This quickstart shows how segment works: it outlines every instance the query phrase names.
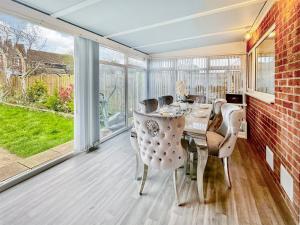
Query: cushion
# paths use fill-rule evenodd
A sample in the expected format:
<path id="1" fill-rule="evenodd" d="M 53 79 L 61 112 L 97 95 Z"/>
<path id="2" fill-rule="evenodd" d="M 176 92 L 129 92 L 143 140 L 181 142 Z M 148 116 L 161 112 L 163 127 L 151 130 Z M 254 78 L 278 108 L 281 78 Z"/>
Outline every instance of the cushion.
<path id="1" fill-rule="evenodd" d="M 209 131 L 207 131 L 207 143 L 208 147 L 209 155 L 218 156 L 219 150 L 219 146 L 222 142 L 224 139 L 225 138 L 221 135 L 215 132 Z"/>

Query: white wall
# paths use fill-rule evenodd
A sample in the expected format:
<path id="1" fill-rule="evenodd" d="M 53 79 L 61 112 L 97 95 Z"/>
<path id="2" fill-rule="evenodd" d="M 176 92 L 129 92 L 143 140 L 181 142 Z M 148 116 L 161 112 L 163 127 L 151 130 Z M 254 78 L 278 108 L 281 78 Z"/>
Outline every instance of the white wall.
<path id="1" fill-rule="evenodd" d="M 246 42 L 233 42 L 229 43 L 217 45 L 214 45 L 196 48 L 188 49 L 177 51 L 168 52 L 156 54 L 151 54 L 150 57 L 155 58 L 169 58 L 186 57 L 201 56 L 222 55 L 231 55 L 242 54 L 246 54 Z"/>

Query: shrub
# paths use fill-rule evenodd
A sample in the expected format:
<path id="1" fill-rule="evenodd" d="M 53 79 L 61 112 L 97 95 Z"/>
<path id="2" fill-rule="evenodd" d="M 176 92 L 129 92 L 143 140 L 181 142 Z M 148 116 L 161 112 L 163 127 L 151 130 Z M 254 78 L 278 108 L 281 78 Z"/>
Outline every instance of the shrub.
<path id="1" fill-rule="evenodd" d="M 49 95 L 46 101 L 45 106 L 50 109 L 56 111 L 62 111 L 62 104 L 59 98 L 58 93 L 59 92 L 55 91 L 54 95 L 50 96 Z"/>
<path id="2" fill-rule="evenodd" d="M 40 81 L 35 81 L 35 82 L 27 91 L 27 95 L 28 101 L 33 102 L 44 102 L 46 100 L 47 96 L 47 87 L 44 82 Z"/>
<path id="3" fill-rule="evenodd" d="M 61 112 L 72 113 L 74 112 L 73 90 L 73 85 L 70 85 L 65 88 L 61 88 L 58 93 L 57 89 L 54 94 L 54 95 L 48 97 L 46 102 L 45 105 L 48 108 L 52 110 Z"/>

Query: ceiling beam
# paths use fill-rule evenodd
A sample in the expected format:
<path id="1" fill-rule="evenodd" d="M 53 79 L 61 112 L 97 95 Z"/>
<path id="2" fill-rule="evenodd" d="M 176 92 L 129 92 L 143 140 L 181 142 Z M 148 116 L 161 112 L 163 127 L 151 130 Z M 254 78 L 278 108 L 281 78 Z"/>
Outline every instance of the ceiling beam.
<path id="1" fill-rule="evenodd" d="M 151 29 L 168 25 L 194 19 L 219 13 L 220 13 L 237 9 L 267 1 L 268 0 L 249 0 L 243 2 L 226 6 L 206 11 L 201 12 L 187 16 L 161 22 L 145 26 L 132 29 L 120 32 L 119 32 L 105 36 L 106 38 L 110 38 L 125 35 L 142 31 Z"/>
<path id="2" fill-rule="evenodd" d="M 69 14 L 79 10 L 81 9 L 97 3 L 103 1 L 101 0 L 86 0 L 84 1 L 83 1 L 77 4 L 73 5 L 72 6 L 62 10 L 60 10 L 50 15 L 53 17 L 58 18 Z"/>
<path id="3" fill-rule="evenodd" d="M 207 37 L 222 35 L 231 33 L 240 32 L 242 31 L 245 32 L 248 30 L 249 30 L 250 26 L 246 25 L 248 26 L 244 26 L 236 28 L 235 28 L 228 30 L 219 32 L 209 33 L 204 34 L 196 36 L 189 37 L 178 39 L 171 40 L 160 42 L 158 42 L 150 44 L 140 46 L 132 47 L 136 49 L 141 49 L 149 47 L 157 46 L 162 45 L 179 42 L 191 40 L 204 38 Z"/>
<path id="4" fill-rule="evenodd" d="M 0 0 L 0 11 L 8 14 L 14 16 L 27 20 L 30 22 L 43 26 L 47 28 L 66 33 L 74 36 L 78 36 L 92 40 L 97 42 L 102 45 L 135 57 L 142 58 L 148 58 L 148 55 L 139 51 L 103 37 L 95 33 L 74 25 L 65 22 L 56 18 L 50 16 L 45 13 L 29 7 L 23 4 L 10 0 Z"/>

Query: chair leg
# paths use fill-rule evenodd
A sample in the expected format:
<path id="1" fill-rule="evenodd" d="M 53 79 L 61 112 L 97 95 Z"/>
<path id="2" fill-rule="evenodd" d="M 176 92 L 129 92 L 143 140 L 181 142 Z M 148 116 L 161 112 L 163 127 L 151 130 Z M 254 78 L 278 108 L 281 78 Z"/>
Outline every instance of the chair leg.
<path id="1" fill-rule="evenodd" d="M 191 153 L 187 152 L 187 158 L 185 163 L 186 171 L 185 170 L 186 174 L 186 175 L 190 175 L 190 154 Z"/>
<path id="2" fill-rule="evenodd" d="M 141 177 L 139 176 L 140 170 L 140 157 L 139 153 L 134 154 L 136 155 L 136 169 L 135 176 L 135 180 L 141 180 Z"/>
<path id="3" fill-rule="evenodd" d="M 148 167 L 145 163 L 144 165 L 144 169 L 141 183 L 139 194 L 142 195 L 142 191 L 143 191 L 146 180 L 147 179 Z"/>
<path id="4" fill-rule="evenodd" d="M 175 169 L 173 173 L 173 182 L 175 194 L 175 198 L 177 206 L 181 206 L 179 199 L 179 196 L 177 186 L 177 169 Z"/>
<path id="5" fill-rule="evenodd" d="M 231 181 L 229 169 L 229 157 L 224 157 L 226 158 L 222 158 L 223 165 L 224 169 L 224 173 L 226 182 L 229 189 L 231 188 Z"/>

